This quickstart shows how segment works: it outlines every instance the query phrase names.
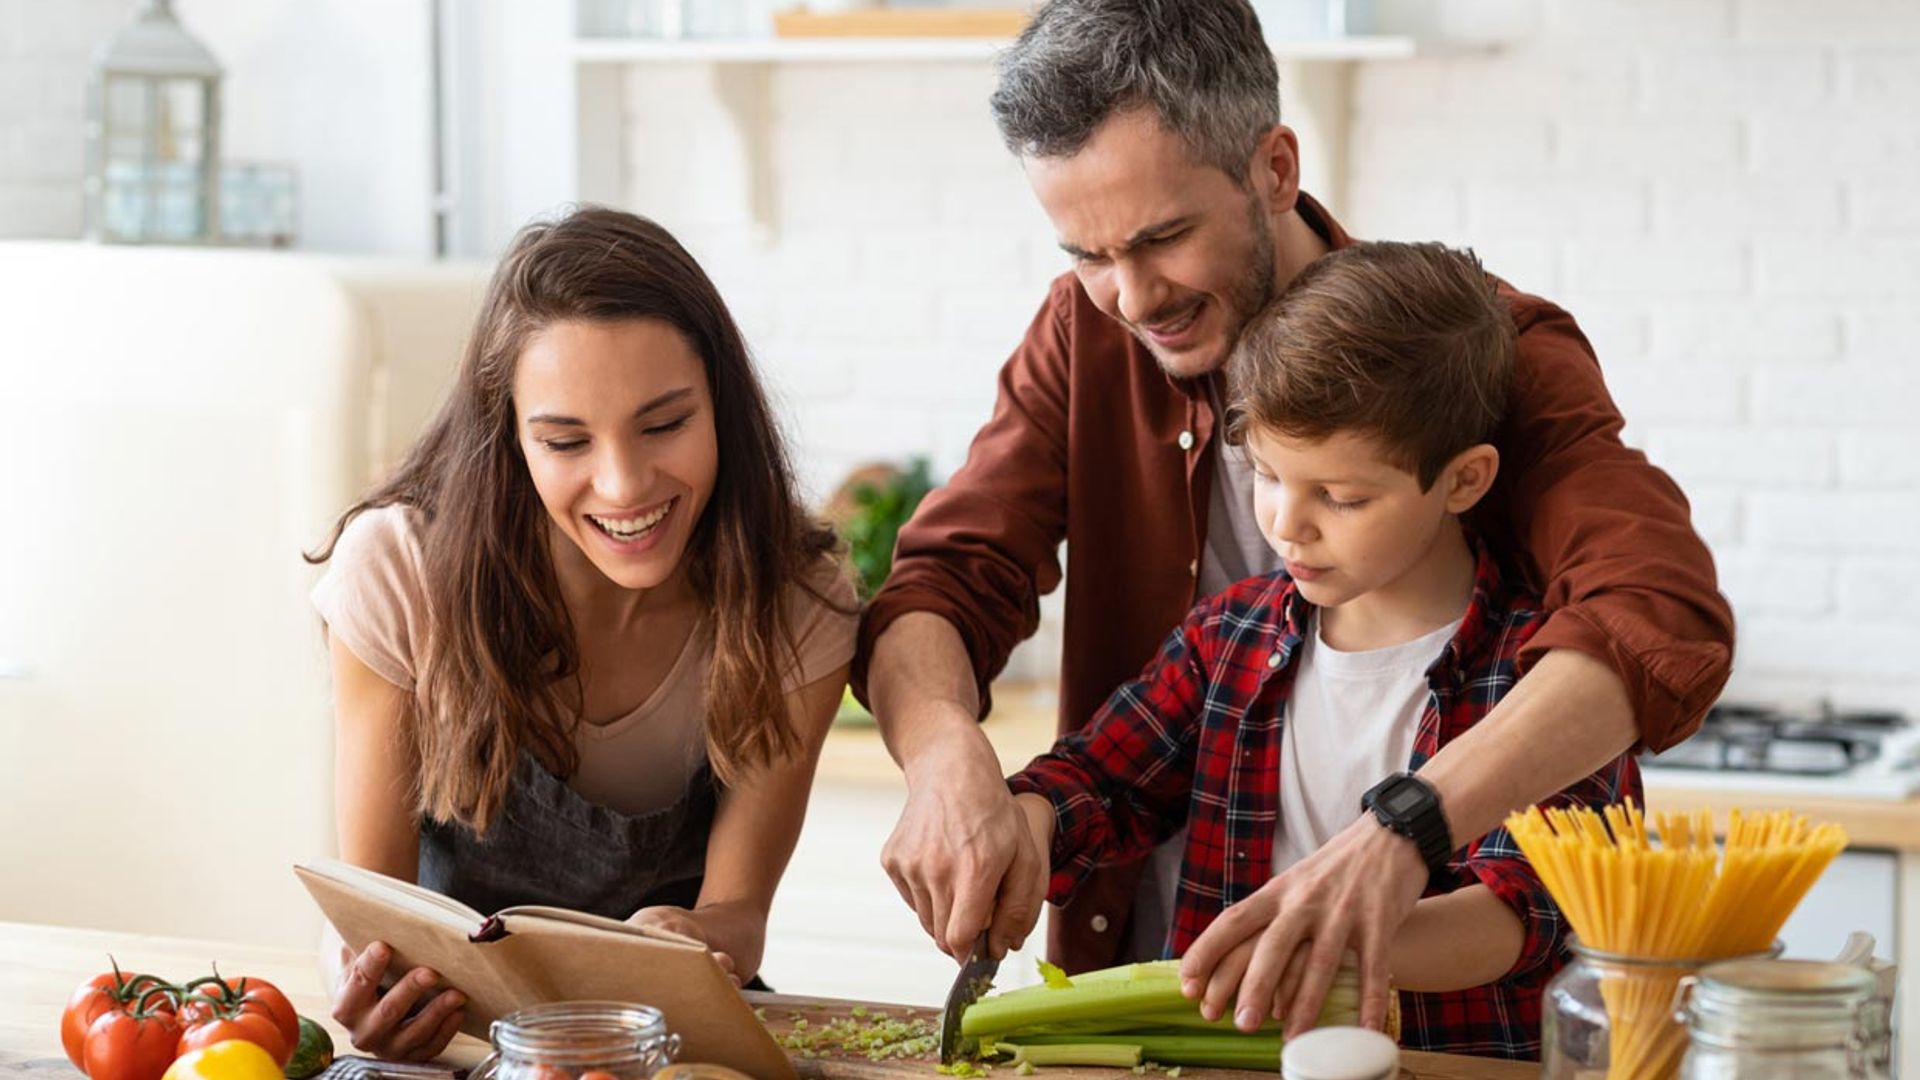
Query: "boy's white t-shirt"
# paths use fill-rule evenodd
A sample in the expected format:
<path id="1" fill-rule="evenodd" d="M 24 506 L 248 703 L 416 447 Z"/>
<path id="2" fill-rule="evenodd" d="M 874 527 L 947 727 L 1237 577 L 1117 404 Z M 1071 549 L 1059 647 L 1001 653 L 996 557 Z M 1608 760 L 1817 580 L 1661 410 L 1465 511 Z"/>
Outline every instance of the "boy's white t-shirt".
<path id="1" fill-rule="evenodd" d="M 1276 829 L 1272 865 L 1276 875 L 1319 849 L 1361 815 L 1360 797 L 1386 775 L 1408 769 L 1419 724 L 1431 698 L 1426 672 L 1458 630 L 1458 620 L 1413 640 L 1378 649 L 1347 653 L 1328 646 L 1320 637 L 1320 613 L 1315 611 L 1303 639 L 1286 708 L 1279 767 L 1279 821 Z"/>

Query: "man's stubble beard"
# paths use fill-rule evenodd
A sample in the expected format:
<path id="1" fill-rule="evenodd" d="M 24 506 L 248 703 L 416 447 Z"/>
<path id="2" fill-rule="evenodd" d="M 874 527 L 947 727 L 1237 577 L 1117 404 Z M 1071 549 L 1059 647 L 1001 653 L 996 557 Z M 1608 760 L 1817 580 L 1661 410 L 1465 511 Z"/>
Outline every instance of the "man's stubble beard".
<path id="1" fill-rule="evenodd" d="M 1247 272 L 1237 279 L 1224 297 L 1226 322 L 1220 354 L 1199 370 L 1183 371 L 1177 358 L 1165 355 L 1139 327 L 1128 323 L 1128 328 L 1167 374 L 1175 378 L 1201 378 L 1224 368 L 1248 322 L 1273 299 L 1277 291 L 1274 280 L 1276 261 L 1272 226 L 1260 211 L 1257 200 L 1249 195 L 1246 201 L 1249 233 L 1253 242 L 1246 258 Z"/>

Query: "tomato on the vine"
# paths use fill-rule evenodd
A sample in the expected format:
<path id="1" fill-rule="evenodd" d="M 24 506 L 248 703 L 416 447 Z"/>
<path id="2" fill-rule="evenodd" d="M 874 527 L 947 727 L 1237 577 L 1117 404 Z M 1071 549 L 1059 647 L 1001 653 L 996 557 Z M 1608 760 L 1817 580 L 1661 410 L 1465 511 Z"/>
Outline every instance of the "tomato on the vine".
<path id="1" fill-rule="evenodd" d="M 132 1010 L 110 1009 L 97 1017 L 85 1033 L 80 1066 L 91 1080 L 160 1080 L 175 1058 L 181 1030 L 180 1025 L 170 1008 L 169 987 L 154 987 L 145 992 Z"/>
<path id="2" fill-rule="evenodd" d="M 285 1045 L 290 1048 L 297 1046 L 300 1034 L 298 1014 L 283 992 L 266 980 L 253 977 L 242 977 L 230 980 L 216 974 L 212 976 L 195 980 L 182 987 L 185 994 L 180 1010 L 182 1022 L 190 1025 L 212 1016 L 214 1002 L 223 1007 L 239 1006 L 248 1011 L 264 1013 L 272 1019 Z M 196 995 L 211 998 L 212 1002 L 197 1000 Z"/>
<path id="3" fill-rule="evenodd" d="M 189 1004 L 205 1006 L 193 1009 L 194 1017 L 186 1021 L 178 1039 L 177 1054 L 181 1055 L 227 1040 L 239 1040 L 255 1044 L 267 1052 L 279 1066 L 284 1066 L 294 1049 L 283 1037 L 274 1018 L 260 1004 L 239 1002 L 229 1005 L 194 994 L 183 1002 L 183 1009 Z"/>
<path id="4" fill-rule="evenodd" d="M 80 985 L 71 996 L 63 1012 L 61 1026 L 62 1045 L 70 1061 L 78 1068 L 84 1069 L 83 1052 L 89 1028 L 101 1016 L 109 1012 L 126 1012 L 146 991 L 170 986 L 163 980 L 151 975 L 121 973 L 115 964 L 115 970 L 97 976 Z M 156 1011 L 172 1012 L 175 1004 L 171 998 L 155 998 L 151 1007 Z"/>

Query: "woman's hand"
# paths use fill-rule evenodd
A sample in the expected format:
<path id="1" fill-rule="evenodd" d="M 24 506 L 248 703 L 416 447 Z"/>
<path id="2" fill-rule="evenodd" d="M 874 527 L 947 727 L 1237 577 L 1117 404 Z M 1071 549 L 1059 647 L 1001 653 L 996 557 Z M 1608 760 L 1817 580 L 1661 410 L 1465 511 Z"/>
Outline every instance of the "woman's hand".
<path id="1" fill-rule="evenodd" d="M 349 1031 L 354 1047 L 370 1055 L 387 1060 L 426 1061 L 440 1055 L 464 1022 L 465 997 L 457 990 L 444 986 L 438 974 L 427 968 L 414 968 L 383 993 L 379 987 L 393 955 L 386 943 L 374 942 L 356 957 L 343 947 L 340 953 L 344 966 L 334 998 L 333 1019 Z"/>
<path id="2" fill-rule="evenodd" d="M 658 905 L 640 909 L 626 920 L 630 925 L 650 927 L 681 935 L 711 946 L 713 942 L 711 932 L 696 913 L 683 908 L 666 905 Z M 725 951 L 715 948 L 711 953 L 737 988 L 742 984 L 734 959 Z"/>

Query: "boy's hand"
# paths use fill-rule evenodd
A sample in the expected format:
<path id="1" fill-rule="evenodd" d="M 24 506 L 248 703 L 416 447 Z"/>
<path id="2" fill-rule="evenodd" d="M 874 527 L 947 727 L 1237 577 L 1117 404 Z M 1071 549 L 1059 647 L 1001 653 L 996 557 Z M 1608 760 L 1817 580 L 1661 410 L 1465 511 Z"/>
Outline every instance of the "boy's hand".
<path id="1" fill-rule="evenodd" d="M 1182 989 L 1189 998 L 1200 997 L 1203 1016 L 1217 1020 L 1235 1002 L 1235 1025 L 1243 1031 L 1254 1031 L 1267 1017 L 1285 1020 L 1285 1033 L 1291 1038 L 1313 1027 L 1335 975 L 1350 951 L 1357 952 L 1360 978 L 1360 1024 L 1378 1030 L 1386 1023 L 1390 951 L 1397 931 L 1412 912 L 1427 883 L 1428 873 L 1413 844 L 1365 815 L 1318 850 L 1221 914 L 1188 950 L 1181 964 Z"/>

